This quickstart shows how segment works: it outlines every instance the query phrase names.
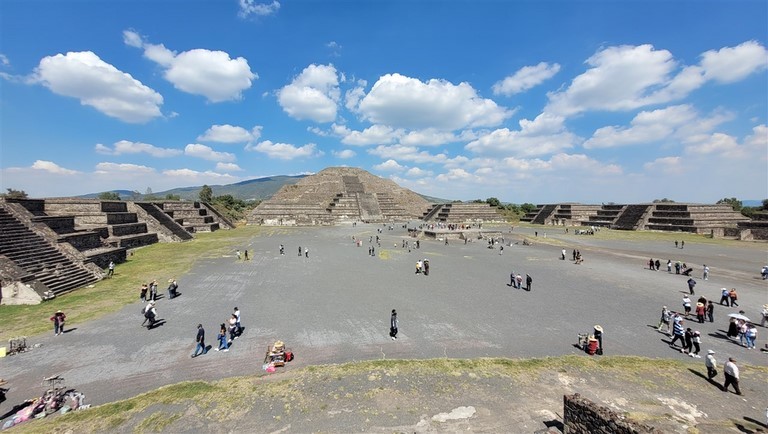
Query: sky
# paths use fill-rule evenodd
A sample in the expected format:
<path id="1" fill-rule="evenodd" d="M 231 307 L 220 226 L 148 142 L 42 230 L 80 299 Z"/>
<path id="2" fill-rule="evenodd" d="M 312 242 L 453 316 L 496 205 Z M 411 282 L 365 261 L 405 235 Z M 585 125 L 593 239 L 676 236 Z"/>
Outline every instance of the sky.
<path id="1" fill-rule="evenodd" d="M 666 198 L 679 202 L 713 203 L 724 197 L 754 200 L 768 199 L 768 1 L 751 1 L 578 1 L 465 1 L 119 0 L 3 0 L 0 4 L 0 189 L 23 190 L 32 197 L 68 196 L 122 189 L 147 193 L 188 186 L 228 184 L 266 176 L 312 174 L 333 166 L 359 167 L 422 194 L 454 201 L 494 198 L 513 203 L 640 203 Z"/>

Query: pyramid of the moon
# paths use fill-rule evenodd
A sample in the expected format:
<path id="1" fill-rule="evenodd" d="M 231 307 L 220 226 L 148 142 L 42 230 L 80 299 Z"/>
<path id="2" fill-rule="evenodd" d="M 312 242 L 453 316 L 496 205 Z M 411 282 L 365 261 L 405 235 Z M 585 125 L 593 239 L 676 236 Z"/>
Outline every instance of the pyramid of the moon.
<path id="1" fill-rule="evenodd" d="M 344 221 L 384 222 L 398 220 L 420 219 L 430 209 L 430 203 L 415 192 L 398 186 L 395 182 L 379 177 L 359 168 L 341 167 L 331 167 L 304 178 L 292 185 L 285 185 L 271 198 L 260 203 L 252 212 L 248 219 L 248 224 L 283 225 L 330 225 Z"/>

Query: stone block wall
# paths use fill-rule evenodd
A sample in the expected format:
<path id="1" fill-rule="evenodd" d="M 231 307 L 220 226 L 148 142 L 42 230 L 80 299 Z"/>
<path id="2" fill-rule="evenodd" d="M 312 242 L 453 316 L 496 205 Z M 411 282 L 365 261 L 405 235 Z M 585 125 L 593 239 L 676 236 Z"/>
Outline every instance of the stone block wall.
<path id="1" fill-rule="evenodd" d="M 596 404 L 587 399 L 582 397 L 578 394 L 564 395 L 564 411 L 563 422 L 565 434 L 662 434 L 662 431 L 650 426 L 632 421 L 605 407 Z"/>

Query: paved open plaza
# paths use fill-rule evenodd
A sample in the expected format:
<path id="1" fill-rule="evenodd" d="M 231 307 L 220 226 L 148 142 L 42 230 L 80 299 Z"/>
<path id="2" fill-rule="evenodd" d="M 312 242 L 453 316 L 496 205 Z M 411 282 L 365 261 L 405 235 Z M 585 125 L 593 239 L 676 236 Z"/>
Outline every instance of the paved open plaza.
<path id="1" fill-rule="evenodd" d="M 680 250 L 668 241 L 620 241 L 567 233 L 559 228 L 493 226 L 504 236 L 504 249 L 489 249 L 487 240 L 459 241 L 421 240 L 419 250 L 403 225 L 351 224 L 332 227 L 264 227 L 261 235 L 247 238 L 224 256 L 200 258 L 188 274 L 177 276 L 181 297 L 157 301 L 158 316 L 166 323 L 149 331 L 141 326 L 140 280 L 123 290 L 135 292 L 137 301 L 115 314 L 85 323 L 67 325 L 73 330 L 59 337 L 50 333 L 29 338 L 29 345 L 41 344 L 29 352 L 2 359 L 2 375 L 12 387 L 0 409 L 2 415 L 17 403 L 40 394 L 42 377 L 59 374 L 66 379 L 67 385 L 87 394 L 87 403 L 99 404 L 126 398 L 168 384 L 194 379 L 210 379 L 263 373 L 262 363 L 267 346 L 279 339 L 297 355 L 284 369 L 361 360 L 500 357 L 521 358 L 584 354 L 576 348 L 577 334 L 590 332 L 595 324 L 603 325 L 605 354 L 680 359 L 688 357 L 668 347 L 669 338 L 655 330 L 663 304 L 674 310 L 682 310 L 682 299 L 687 290 L 686 277 L 665 272 L 667 259 L 684 261 L 695 269 L 696 299 L 701 295 L 718 302 L 722 286 L 739 290 L 739 307 L 715 306 L 714 323 L 697 324 L 693 315 L 684 325 L 701 331 L 703 356 L 709 348 L 717 351 L 720 364 L 732 355 L 743 365 L 765 365 L 767 328 L 758 327 L 757 350 L 748 350 L 725 336 L 729 314 L 742 310 L 759 324 L 762 305 L 768 301 L 766 286 L 759 273 L 767 258 L 765 244 L 748 243 L 723 245 L 689 242 Z M 192 359 L 197 323 L 204 324 L 208 345 L 214 345 L 219 325 L 228 319 L 236 305 L 241 310 L 244 332 L 227 353 L 212 351 Z M 508 286 L 511 271 L 534 278 L 531 292 Z M 391 309 L 398 309 L 399 339 L 392 341 L 388 335 Z M 429 259 L 430 275 L 415 274 L 417 260 Z M 578 265 L 570 260 L 572 249 L 579 249 L 585 261 Z M 660 259 L 661 271 L 648 270 L 648 258 Z M 236 260 L 235 250 L 248 250 L 251 261 Z M 710 266 L 709 280 L 701 279 L 702 264 Z M 768 395 L 765 387 L 742 385 L 762 392 L 762 403 Z M 563 248 L 567 250 L 567 261 L 559 259 Z M 368 255 L 370 246 L 375 247 L 375 256 Z M 522 245 L 523 237 L 534 245 Z M 410 250 L 401 246 L 408 239 Z"/>

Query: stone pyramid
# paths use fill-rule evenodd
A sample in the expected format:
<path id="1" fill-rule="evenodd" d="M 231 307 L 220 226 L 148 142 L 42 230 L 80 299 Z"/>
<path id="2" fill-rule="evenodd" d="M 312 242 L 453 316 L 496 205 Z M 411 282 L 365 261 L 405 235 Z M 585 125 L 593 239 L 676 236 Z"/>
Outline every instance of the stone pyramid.
<path id="1" fill-rule="evenodd" d="M 430 207 L 430 203 L 422 197 L 414 192 L 399 186 L 394 182 L 374 175 L 362 169 L 346 167 L 329 167 L 294 184 L 284 186 L 271 198 L 264 201 L 254 209 L 248 219 L 248 224 L 283 225 L 330 225 L 345 221 L 387 222 L 421 218 Z"/>

